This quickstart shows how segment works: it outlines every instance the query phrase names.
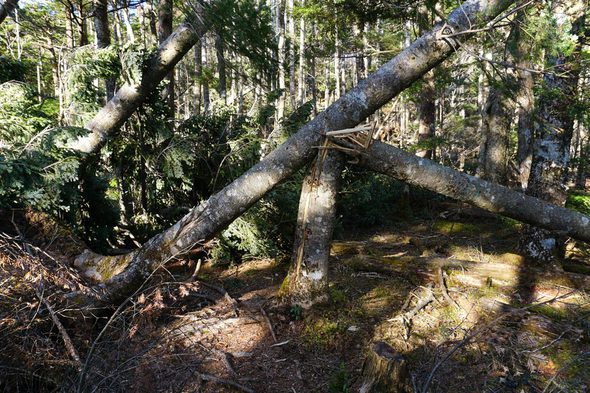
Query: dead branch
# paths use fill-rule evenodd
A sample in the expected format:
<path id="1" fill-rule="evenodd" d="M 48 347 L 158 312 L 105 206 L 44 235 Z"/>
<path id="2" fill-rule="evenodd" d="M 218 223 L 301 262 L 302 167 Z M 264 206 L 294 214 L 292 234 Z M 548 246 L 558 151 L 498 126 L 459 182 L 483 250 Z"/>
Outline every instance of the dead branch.
<path id="1" fill-rule="evenodd" d="M 453 305 L 459 310 L 461 310 L 461 308 L 457 302 L 450 296 L 448 292 L 444 275 L 442 268 L 438 268 L 438 276 L 439 286 L 443 295 L 444 299 L 450 304 L 448 305 Z"/>
<path id="2" fill-rule="evenodd" d="M 519 313 L 538 306 L 552 303 L 558 300 L 569 296 L 577 291 L 574 290 L 562 295 L 553 297 L 553 298 L 546 301 L 530 304 L 522 307 L 510 309 L 510 310 L 503 313 L 489 322 L 474 330 L 469 334 L 467 335 L 459 342 L 443 357 L 435 364 L 428 376 L 424 384 L 420 390 L 423 393 L 427 393 L 430 385 L 435 374 L 442 364 L 446 362 L 455 352 L 473 340 L 473 339 L 489 329 L 502 320 L 511 315 Z"/>
<path id="3" fill-rule="evenodd" d="M 269 318 L 264 310 L 264 309 L 261 305 L 260 310 L 261 312 L 266 321 L 268 326 L 274 342 L 277 343 L 277 339 L 271 322 Z"/>
<path id="4" fill-rule="evenodd" d="M 67 331 L 57 316 L 55 312 L 50 304 L 45 297 L 43 297 L 37 288 L 34 288 L 35 293 L 41 303 L 43 303 L 49 312 L 52 319 L 57 328 L 61 335 L 65 346 L 67 350 L 70 355 L 74 360 L 76 364 L 78 371 L 82 371 L 82 363 L 78 353 L 74 346 L 72 341 Z"/>
<path id="5" fill-rule="evenodd" d="M 226 379 L 211 375 L 210 374 L 198 373 L 198 375 L 202 380 L 216 383 L 231 386 L 245 392 L 250 393 L 255 393 L 255 391 L 254 390 L 247 387 L 231 380 Z"/>

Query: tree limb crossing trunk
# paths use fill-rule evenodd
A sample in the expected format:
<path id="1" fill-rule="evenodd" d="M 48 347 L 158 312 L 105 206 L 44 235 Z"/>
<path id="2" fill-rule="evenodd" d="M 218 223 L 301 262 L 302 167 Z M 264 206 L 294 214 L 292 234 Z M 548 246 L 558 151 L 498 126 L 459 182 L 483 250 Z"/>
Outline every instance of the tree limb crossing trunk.
<path id="1" fill-rule="evenodd" d="M 10 15 L 13 16 L 13 13 L 17 6 L 18 0 L 5 0 L 4 2 L 0 4 L 0 25 L 6 18 L 6 17 Z"/>
<path id="2" fill-rule="evenodd" d="M 590 217 L 563 207 L 558 206 L 493 183 L 485 181 L 438 164 L 426 159 L 422 159 L 392 146 L 375 141 L 367 151 L 361 153 L 360 164 L 370 169 L 393 177 L 413 185 L 422 187 L 435 192 L 489 211 L 549 230 L 556 231 L 579 240 L 590 243 Z"/>
<path id="3" fill-rule="evenodd" d="M 129 254 L 113 257 L 101 256 L 87 251 L 78 258 L 76 264 L 88 274 L 104 284 L 95 287 L 91 297 L 76 299 L 90 307 L 98 307 L 118 302 L 127 297 L 156 269 L 170 259 L 191 249 L 196 245 L 213 237 L 273 188 L 311 160 L 315 154 L 314 148 L 321 143 L 323 132 L 354 127 L 450 55 L 470 34 L 456 34 L 465 31 L 472 31 L 475 22 L 485 23 L 493 19 L 512 4 L 513 0 L 468 0 L 451 13 L 446 24 L 436 26 L 433 30 L 419 38 L 411 45 L 304 126 L 300 130 L 248 171 L 211 198 L 195 208 L 173 226 L 150 240 L 139 249 Z M 453 38 L 444 38 L 443 34 L 453 34 Z M 161 72 L 162 79 L 167 72 Z"/>
<path id="4" fill-rule="evenodd" d="M 144 101 L 148 95 L 169 73 L 180 60 L 199 40 L 206 30 L 205 26 L 200 23 L 193 25 L 184 23 L 175 30 L 160 46 L 145 68 L 146 72 L 142 77 L 139 85 L 124 84 L 117 93 L 95 116 L 85 127 L 91 132 L 69 143 L 67 147 L 73 150 L 85 153 L 92 153 L 98 151 Z"/>

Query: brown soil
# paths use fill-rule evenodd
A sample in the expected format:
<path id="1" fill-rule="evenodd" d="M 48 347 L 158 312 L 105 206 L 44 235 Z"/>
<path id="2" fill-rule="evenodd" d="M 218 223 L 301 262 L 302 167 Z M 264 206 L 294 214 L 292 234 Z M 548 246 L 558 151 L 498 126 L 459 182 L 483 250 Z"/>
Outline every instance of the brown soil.
<path id="1" fill-rule="evenodd" d="M 204 265 L 196 281 L 186 282 L 186 276 L 175 273 L 193 264 L 182 260 L 179 269 L 164 273 L 109 321 L 102 319 L 85 331 L 65 323 L 85 365 L 80 373 L 73 368 L 61 382 L 68 392 L 80 386 L 83 391 L 180 392 L 357 392 L 364 381 L 362 364 L 373 342 L 383 339 L 405 357 L 410 375 L 408 383 L 423 392 L 428 379 L 430 392 L 586 392 L 590 386 L 590 373 L 586 372 L 590 354 L 587 276 L 528 265 L 515 252 L 519 228 L 517 224 L 455 207 L 432 220 L 415 220 L 378 231 L 355 234 L 353 239 L 334 241 L 332 249 L 330 303 L 307 310 L 285 306 L 275 297 L 289 266 L 270 260 L 247 261 L 236 267 L 224 268 Z M 435 299 L 408 319 L 409 313 L 427 294 L 431 290 Z M 59 334 L 47 325 L 57 343 Z M 68 354 L 63 351 L 58 354 L 67 360 Z"/>

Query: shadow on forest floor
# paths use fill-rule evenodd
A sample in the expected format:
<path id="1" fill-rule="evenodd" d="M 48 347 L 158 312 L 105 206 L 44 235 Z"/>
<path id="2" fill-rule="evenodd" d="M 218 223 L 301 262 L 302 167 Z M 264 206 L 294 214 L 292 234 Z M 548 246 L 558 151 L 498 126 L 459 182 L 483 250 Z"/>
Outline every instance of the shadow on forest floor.
<path id="1" fill-rule="evenodd" d="M 174 270 L 161 273 L 159 281 L 168 281 L 144 292 L 109 323 L 99 322 L 93 337 L 103 329 L 101 339 L 95 342 L 92 356 L 83 372 L 85 379 L 82 391 L 251 392 L 354 392 L 361 387 L 363 362 L 374 340 L 386 341 L 405 357 L 413 383 L 421 392 L 428 380 L 430 392 L 586 392 L 590 386 L 590 377 L 586 365 L 590 351 L 590 326 L 588 297 L 584 290 L 590 282 L 589 276 L 550 270 L 527 264 L 515 253 L 520 224 L 479 211 L 454 205 L 434 219 L 401 222 L 387 228 L 351 235 L 332 244 L 330 303 L 307 310 L 279 306 L 275 297 L 289 266 L 270 260 L 253 260 L 228 269 L 206 266 L 199 272 L 199 281 L 179 281 Z M 414 309 L 430 290 L 434 299 L 408 319 L 408 310 Z M 87 335 L 74 335 L 74 341 L 89 347 L 92 341 Z M 71 370 L 70 387 L 77 384 L 81 373 Z M 89 352 L 82 350 L 81 357 L 86 360 Z"/>

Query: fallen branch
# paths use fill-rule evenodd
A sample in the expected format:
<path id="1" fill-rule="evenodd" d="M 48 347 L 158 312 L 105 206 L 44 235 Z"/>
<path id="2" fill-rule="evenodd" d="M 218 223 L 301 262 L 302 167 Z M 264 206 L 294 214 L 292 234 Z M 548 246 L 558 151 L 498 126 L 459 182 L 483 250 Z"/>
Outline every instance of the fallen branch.
<path id="1" fill-rule="evenodd" d="M 401 317 L 402 321 L 405 331 L 405 339 L 408 340 L 410 336 L 413 318 L 416 314 L 424 308 L 430 303 L 434 300 L 434 295 L 432 289 L 432 284 L 426 287 L 426 296 L 420 299 L 416 305 L 413 309 L 405 313 Z"/>
<path id="2" fill-rule="evenodd" d="M 249 393 L 255 393 L 255 391 L 245 386 L 231 380 L 226 379 L 214 376 L 209 374 L 199 373 L 198 374 L 198 375 L 202 380 L 216 383 L 231 386 L 242 391 Z"/>
<path id="3" fill-rule="evenodd" d="M 37 288 L 34 288 L 36 295 L 41 303 L 43 303 L 49 312 L 52 319 L 57 328 L 61 335 L 65 345 L 66 349 L 75 362 L 78 371 L 82 371 L 82 363 L 79 355 L 73 344 L 72 340 L 50 304 L 45 297 L 43 297 Z"/>
<path id="4" fill-rule="evenodd" d="M 437 362 L 435 364 L 428 376 L 424 384 L 420 390 L 423 393 L 427 393 L 430 385 L 435 374 L 443 363 L 447 361 L 456 351 L 470 342 L 476 337 L 492 327 L 503 319 L 511 315 L 525 311 L 529 309 L 543 305 L 552 303 L 558 300 L 568 296 L 577 291 L 571 291 L 567 293 L 542 302 L 531 304 L 521 307 L 512 309 L 503 313 L 489 322 L 472 331 L 471 333 L 467 335 L 460 341 L 442 358 Z"/>
<path id="5" fill-rule="evenodd" d="M 457 302 L 450 296 L 448 292 L 444 275 L 442 268 L 438 268 L 438 274 L 439 286 L 443 295 L 444 299 L 450 304 L 448 305 L 453 305 L 459 310 L 461 310 L 461 308 Z"/>
<path id="6" fill-rule="evenodd" d="M 260 310 L 262 314 L 265 319 L 268 326 L 274 342 L 277 343 L 277 339 L 271 322 L 269 318 L 264 310 L 264 309 L 261 305 Z"/>

